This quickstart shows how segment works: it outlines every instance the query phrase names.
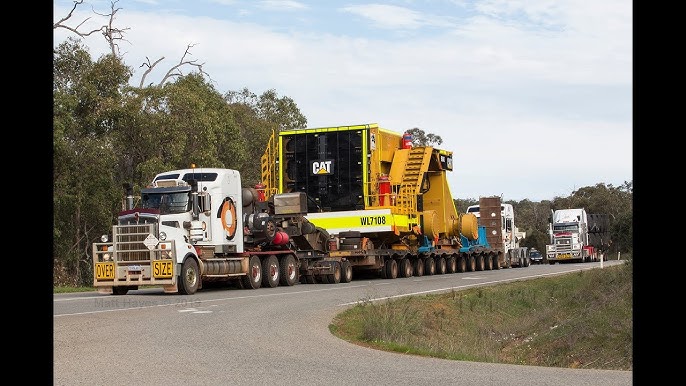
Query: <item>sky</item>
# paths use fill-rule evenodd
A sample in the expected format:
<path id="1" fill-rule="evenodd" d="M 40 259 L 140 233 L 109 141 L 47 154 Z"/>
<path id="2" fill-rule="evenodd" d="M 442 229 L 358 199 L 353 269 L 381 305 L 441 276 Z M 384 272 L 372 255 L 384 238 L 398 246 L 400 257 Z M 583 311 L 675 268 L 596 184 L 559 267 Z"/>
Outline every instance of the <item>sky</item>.
<path id="1" fill-rule="evenodd" d="M 506 200 L 540 201 L 569 196 L 574 190 L 601 183 L 618 187 L 633 180 L 633 3 L 627 0 L 372 0 L 368 1 L 244 0 L 117 0 L 114 27 L 126 28 L 120 48 L 125 63 L 135 71 L 130 84 L 138 86 L 145 72 L 141 64 L 164 58 L 146 78 L 146 83 L 158 83 L 169 69 L 178 64 L 190 44 L 188 59 L 200 63 L 218 93 L 245 89 L 259 95 L 268 90 L 293 100 L 307 120 L 308 128 L 378 123 L 382 128 L 401 133 L 413 127 L 440 136 L 443 142 L 435 147 L 453 152 L 453 171 L 447 174 L 453 199 L 469 199 L 497 195 Z M 107 24 L 111 1 L 85 0 L 65 24 L 84 31 Z M 101 33 L 83 39 L 94 60 L 109 51 Z M 55 23 L 69 14 L 74 1 L 54 0 L 52 17 Z M 53 29 L 54 47 L 75 34 L 64 28 Z M 185 67 L 183 74 L 195 71 L 196 67 Z"/>

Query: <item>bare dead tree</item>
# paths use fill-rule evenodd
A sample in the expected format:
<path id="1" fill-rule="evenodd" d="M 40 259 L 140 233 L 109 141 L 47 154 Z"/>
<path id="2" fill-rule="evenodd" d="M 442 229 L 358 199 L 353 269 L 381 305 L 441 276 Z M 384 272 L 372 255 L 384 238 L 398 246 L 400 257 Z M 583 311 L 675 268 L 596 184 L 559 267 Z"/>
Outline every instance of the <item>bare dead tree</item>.
<path id="1" fill-rule="evenodd" d="M 208 73 L 203 70 L 204 63 L 199 64 L 196 60 L 186 60 L 187 55 L 192 55 L 189 50 L 196 44 L 189 44 L 186 49 L 180 61 L 176 65 L 169 69 L 157 86 L 162 86 L 168 79 L 185 75 L 181 72 L 180 68 L 186 65 L 192 66 L 198 68 L 199 72 L 207 76 L 211 79 Z M 146 56 L 146 62 L 142 63 L 140 67 L 147 67 L 147 69 L 144 73 L 138 86 L 142 89 L 146 76 L 152 71 L 154 67 L 164 59 L 163 56 L 151 64 L 150 59 Z"/>
<path id="2" fill-rule="evenodd" d="M 119 52 L 119 45 L 115 42 L 120 41 L 126 41 L 123 36 L 124 36 L 124 31 L 131 29 L 127 28 L 120 29 L 113 26 L 116 13 L 122 8 L 115 8 L 115 4 L 120 0 L 116 0 L 111 2 L 111 12 L 108 14 L 98 14 L 104 17 L 110 17 L 107 25 L 103 27 L 102 33 L 108 43 L 110 47 L 111 52 L 113 56 L 118 56 Z M 92 11 L 97 14 L 98 12 Z"/>
<path id="3" fill-rule="evenodd" d="M 86 37 L 91 35 L 96 32 L 101 32 L 110 47 L 111 54 L 118 57 L 119 51 L 119 47 L 117 41 L 125 40 L 123 37 L 125 31 L 130 28 L 123 28 L 123 29 L 114 27 L 114 21 L 116 13 L 122 8 L 115 8 L 116 3 L 120 0 L 115 0 L 111 2 L 111 12 L 106 14 L 99 13 L 91 7 L 94 14 L 109 18 L 108 23 L 96 29 L 86 31 L 78 30 L 91 18 L 89 17 L 84 20 L 75 27 L 72 27 L 64 23 L 72 18 L 74 12 L 79 5 L 83 4 L 83 0 L 74 0 L 74 4 L 68 15 L 57 22 L 53 27 L 54 29 L 63 28 L 68 30 L 81 37 Z"/>
<path id="4" fill-rule="evenodd" d="M 78 5 L 82 4 L 84 0 L 74 0 L 74 5 L 68 15 L 60 20 L 56 23 L 54 25 L 53 29 L 62 28 L 66 29 L 74 33 L 79 36 L 84 37 L 88 36 L 94 33 L 102 30 L 105 26 L 86 32 L 79 31 L 79 28 L 91 18 L 89 17 L 84 20 L 75 27 L 71 27 L 63 23 L 71 18 Z"/>
<path id="5" fill-rule="evenodd" d="M 89 16 L 75 27 L 70 26 L 65 23 L 73 17 L 74 12 L 78 6 L 84 3 L 84 0 L 73 0 L 74 4 L 68 15 L 54 24 L 54 29 L 63 28 L 68 30 L 81 37 L 86 37 L 91 35 L 96 32 L 101 32 L 108 44 L 111 52 L 113 56 L 120 56 L 119 41 L 127 41 L 124 37 L 124 33 L 131 28 L 118 28 L 113 25 L 117 12 L 122 9 L 115 7 L 119 0 L 111 0 L 111 13 L 98 13 L 91 7 L 94 14 L 104 17 L 109 18 L 108 23 L 96 29 L 89 31 L 80 30 L 87 21 L 91 19 Z M 203 70 L 204 63 L 197 63 L 197 60 L 187 60 L 186 57 L 191 55 L 190 50 L 195 44 L 189 44 L 186 49 L 180 61 L 168 71 L 158 85 L 161 86 L 168 80 L 175 77 L 179 77 L 184 75 L 181 71 L 182 66 L 192 66 L 197 68 L 201 74 L 205 75 L 212 80 L 208 73 Z M 138 86 L 142 88 L 147 76 L 165 57 L 163 56 L 152 63 L 147 56 L 146 61 L 139 67 L 147 67 Z"/>

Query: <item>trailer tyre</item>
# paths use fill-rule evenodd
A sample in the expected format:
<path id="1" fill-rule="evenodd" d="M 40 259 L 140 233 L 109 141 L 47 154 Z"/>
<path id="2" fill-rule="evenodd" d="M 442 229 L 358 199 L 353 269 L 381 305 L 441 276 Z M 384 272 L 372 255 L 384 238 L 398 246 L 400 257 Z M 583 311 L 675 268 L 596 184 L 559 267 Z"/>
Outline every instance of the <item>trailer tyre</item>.
<path id="1" fill-rule="evenodd" d="M 423 276 L 424 274 L 424 265 L 425 267 L 424 259 L 420 258 L 417 258 L 414 263 L 414 276 L 419 277 Z"/>
<path id="2" fill-rule="evenodd" d="M 498 260 L 498 256 L 497 254 L 493 254 L 489 257 L 492 261 L 493 268 L 496 270 L 498 270 L 501 268 Z"/>
<path id="3" fill-rule="evenodd" d="M 407 278 L 412 276 L 412 273 L 413 269 L 410 260 L 407 258 L 401 258 L 400 263 L 399 272 L 402 277 Z"/>
<path id="4" fill-rule="evenodd" d="M 436 272 L 436 266 L 435 259 L 432 257 L 426 257 L 425 262 L 424 271 L 426 275 L 431 276 L 435 274 Z"/>
<path id="5" fill-rule="evenodd" d="M 398 268 L 397 261 L 394 259 L 390 259 L 385 261 L 384 266 L 384 273 L 385 278 L 390 279 L 396 279 L 398 275 Z"/>
<path id="6" fill-rule="evenodd" d="M 352 281 L 353 274 L 352 265 L 350 261 L 344 260 L 345 261 L 341 261 L 341 282 L 346 283 L 348 283 Z"/>
<path id="7" fill-rule="evenodd" d="M 469 255 L 468 258 L 468 270 L 471 272 L 473 272 L 477 270 L 476 257 L 473 255 Z"/>
<path id="8" fill-rule="evenodd" d="M 249 265 L 247 274 L 241 278 L 243 283 L 244 288 L 249 289 L 256 289 L 260 288 L 262 281 L 262 270 L 260 258 L 256 256 L 251 256 L 249 260 Z"/>
<path id="9" fill-rule="evenodd" d="M 445 274 L 447 271 L 447 263 L 445 258 L 441 256 L 436 258 L 436 274 L 441 275 Z"/>
<path id="10" fill-rule="evenodd" d="M 322 277 L 324 280 L 325 278 L 327 282 L 331 284 L 336 284 L 340 283 L 341 279 L 341 265 L 336 261 L 332 263 L 333 273 Z"/>
<path id="11" fill-rule="evenodd" d="M 283 258 L 280 264 L 280 284 L 284 286 L 293 286 L 298 280 L 298 268 L 294 256 L 289 254 Z"/>
<path id="12" fill-rule="evenodd" d="M 463 255 L 457 257 L 457 272 L 462 273 L 466 272 L 467 270 L 467 263 L 468 257 Z"/>
<path id="13" fill-rule="evenodd" d="M 262 287 L 268 287 L 273 288 L 278 286 L 280 278 L 280 269 L 278 260 L 275 255 L 270 255 L 261 260 L 262 270 Z"/>
<path id="14" fill-rule="evenodd" d="M 447 258 L 446 265 L 447 273 L 456 273 L 457 271 L 457 258 L 455 255 L 451 255 L 451 256 Z"/>
<path id="15" fill-rule="evenodd" d="M 493 260 L 490 255 L 484 255 L 485 269 L 486 270 L 492 270 L 493 268 Z"/>
<path id="16" fill-rule="evenodd" d="M 200 275 L 198 265 L 194 258 L 187 258 L 182 265 L 182 267 L 178 282 L 178 293 L 185 295 L 191 295 L 195 293 L 199 287 L 200 279 Z"/>

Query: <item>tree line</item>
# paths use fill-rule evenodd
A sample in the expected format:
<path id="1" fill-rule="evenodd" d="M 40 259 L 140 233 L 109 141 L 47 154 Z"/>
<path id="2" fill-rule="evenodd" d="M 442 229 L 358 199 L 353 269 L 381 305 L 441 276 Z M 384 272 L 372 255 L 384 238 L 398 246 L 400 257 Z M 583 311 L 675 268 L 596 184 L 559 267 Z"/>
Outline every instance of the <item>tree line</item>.
<path id="1" fill-rule="evenodd" d="M 112 51 L 94 60 L 80 38 L 70 37 L 53 50 L 53 285 L 92 286 L 92 243 L 97 242 L 102 234 L 109 234 L 122 207 L 123 183 L 130 183 L 138 193 L 161 171 L 190 167 L 191 163 L 207 167 L 232 168 L 240 171 L 244 186 L 253 185 L 261 180 L 260 158 L 273 131 L 305 129 L 308 121 L 291 98 L 279 95 L 273 89 L 257 95 L 246 88 L 222 93 L 215 89 L 209 77 L 198 63 L 181 60 L 160 82 L 130 86 L 133 69 L 126 65 L 115 49 L 120 30 L 109 27 L 105 36 L 110 36 Z M 512 202 L 519 229 L 528 233 L 523 245 L 543 249 L 547 239 L 547 223 L 551 209 L 585 207 L 589 213 L 606 213 L 610 215 L 613 246 L 617 251 L 630 251 L 632 247 L 632 181 L 617 187 L 601 183 L 575 191 L 568 197 L 556 197 L 551 201 L 533 202 L 526 200 Z M 441 144 L 441 138 L 417 128 L 407 129 L 423 144 Z M 468 205 L 478 203 L 478 199 L 454 200 L 460 212 L 464 213 Z M 197 70 L 185 75 L 179 72 L 179 65 L 191 65 Z M 113 1 L 112 16 L 116 13 Z"/>

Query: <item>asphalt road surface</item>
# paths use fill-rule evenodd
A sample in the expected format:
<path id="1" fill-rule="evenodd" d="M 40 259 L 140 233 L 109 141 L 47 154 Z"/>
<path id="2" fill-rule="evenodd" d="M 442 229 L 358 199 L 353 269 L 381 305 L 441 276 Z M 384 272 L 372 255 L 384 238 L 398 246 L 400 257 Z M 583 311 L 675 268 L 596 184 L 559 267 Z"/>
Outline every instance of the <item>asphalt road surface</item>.
<path id="1" fill-rule="evenodd" d="M 570 385 L 581 386 L 632 385 L 633 371 L 577 369 L 483 363 L 439 359 L 385 352 L 358 346 L 336 338 L 327 329 L 335 315 L 357 302 L 448 291 L 559 274 L 600 267 L 598 263 L 535 265 L 529 267 L 395 279 L 354 279 L 351 283 L 331 284 L 297 284 L 291 287 L 262 288 L 255 290 L 243 290 L 230 287 L 204 289 L 191 296 L 165 294 L 161 288 L 142 289 L 118 296 L 97 293 L 55 294 L 53 304 L 53 384 L 58 385 L 279 385 L 491 385 Z M 606 261 L 604 267 L 621 262 Z"/>

